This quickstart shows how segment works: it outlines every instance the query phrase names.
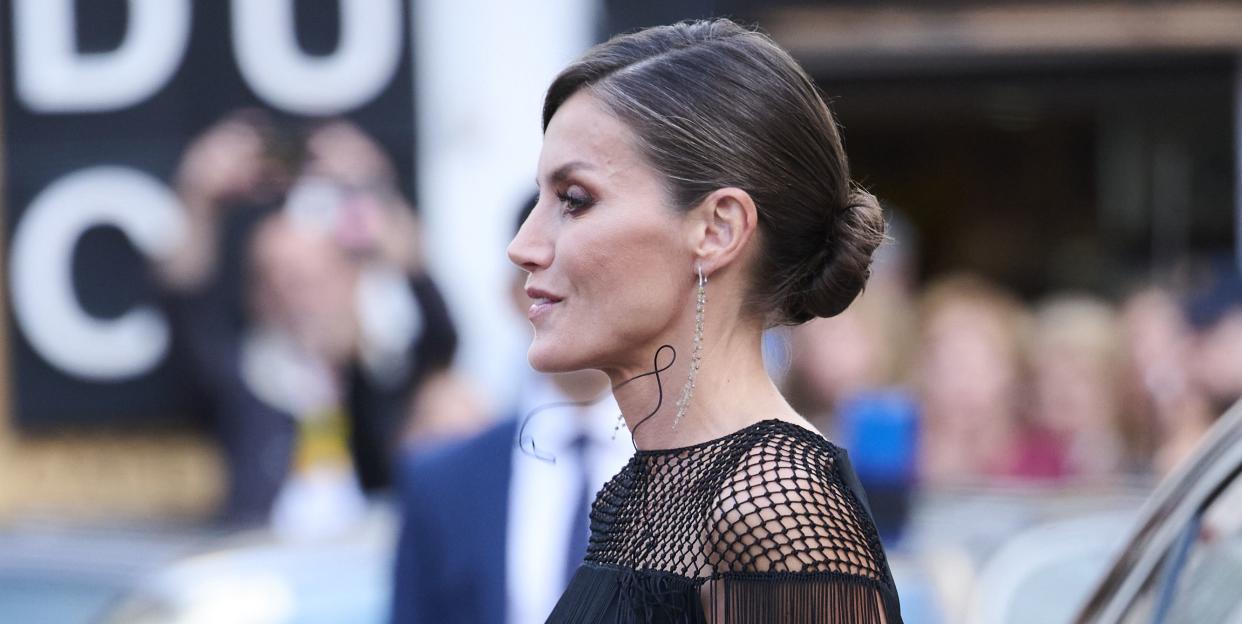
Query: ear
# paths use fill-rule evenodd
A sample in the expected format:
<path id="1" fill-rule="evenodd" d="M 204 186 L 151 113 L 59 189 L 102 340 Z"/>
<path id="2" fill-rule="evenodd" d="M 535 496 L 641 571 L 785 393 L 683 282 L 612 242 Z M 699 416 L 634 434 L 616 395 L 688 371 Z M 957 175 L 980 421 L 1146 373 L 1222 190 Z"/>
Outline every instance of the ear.
<path id="1" fill-rule="evenodd" d="M 739 261 L 743 256 L 749 242 L 754 236 L 758 227 L 756 206 L 749 193 L 734 187 L 726 187 L 713 192 L 691 211 L 691 248 L 706 274 L 710 274 Z"/>

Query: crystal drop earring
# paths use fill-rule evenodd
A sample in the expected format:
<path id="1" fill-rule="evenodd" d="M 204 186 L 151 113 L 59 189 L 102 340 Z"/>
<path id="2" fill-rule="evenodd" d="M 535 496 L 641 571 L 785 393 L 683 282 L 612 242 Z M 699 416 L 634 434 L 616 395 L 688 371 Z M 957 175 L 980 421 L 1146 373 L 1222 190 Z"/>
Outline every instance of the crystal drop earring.
<path id="1" fill-rule="evenodd" d="M 688 376 L 677 403 L 677 410 L 672 429 L 676 430 L 687 410 L 694 390 L 697 373 L 700 367 L 701 359 L 702 338 L 704 326 L 704 316 L 706 301 L 706 289 L 707 279 L 703 272 L 701 264 L 696 264 L 697 275 L 695 328 L 692 342 L 691 357 Z"/>
<path id="2" fill-rule="evenodd" d="M 615 441 L 619 431 L 624 424 L 623 414 L 619 413 L 617 419 L 616 424 L 614 427 L 612 434 L 611 439 Z"/>

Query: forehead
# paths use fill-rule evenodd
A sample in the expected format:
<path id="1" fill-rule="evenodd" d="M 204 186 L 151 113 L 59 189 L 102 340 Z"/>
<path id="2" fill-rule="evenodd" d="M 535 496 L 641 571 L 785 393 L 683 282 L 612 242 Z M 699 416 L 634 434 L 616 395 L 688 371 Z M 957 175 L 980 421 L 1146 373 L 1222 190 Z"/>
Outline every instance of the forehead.
<path id="1" fill-rule="evenodd" d="M 539 161 L 539 174 L 541 178 L 550 175 L 565 164 L 580 162 L 588 168 L 607 176 L 618 175 L 644 165 L 636 147 L 636 135 L 597 98 L 584 89 L 574 94 L 563 103 L 548 124 Z"/>

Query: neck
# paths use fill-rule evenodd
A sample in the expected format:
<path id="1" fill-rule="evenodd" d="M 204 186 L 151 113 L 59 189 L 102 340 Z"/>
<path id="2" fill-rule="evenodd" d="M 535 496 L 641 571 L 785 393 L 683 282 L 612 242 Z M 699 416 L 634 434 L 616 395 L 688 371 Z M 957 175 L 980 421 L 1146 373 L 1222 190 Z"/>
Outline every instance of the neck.
<path id="1" fill-rule="evenodd" d="M 585 369 L 566 373 L 555 373 L 548 376 L 549 382 L 570 400 L 578 402 L 591 402 L 600 398 L 607 388 L 607 378 L 596 370 Z"/>
<path id="2" fill-rule="evenodd" d="M 549 375 L 548 380 L 567 400 L 577 404 L 570 410 L 578 427 L 590 427 L 596 404 L 603 399 L 608 391 L 607 378 L 597 370 L 586 369 L 567 373 L 558 373 Z"/>
<path id="3" fill-rule="evenodd" d="M 690 370 L 691 347 L 689 338 L 676 342 L 668 341 L 676 350 L 675 361 L 672 350 L 665 348 L 657 355 L 658 345 L 649 349 L 644 362 L 624 371 L 609 371 L 617 403 L 639 449 L 658 449 L 685 446 L 722 436 L 759 421 L 774 418 L 804 422 L 785 401 L 767 374 L 762 357 L 762 333 L 759 327 L 735 326 L 712 332 L 713 326 L 709 321 L 703 341 L 701 363 L 690 400 L 683 418 L 674 429 L 678 402 Z M 661 372 L 657 375 L 638 376 L 656 370 L 657 363 Z M 689 330 L 681 335 L 690 336 Z"/>

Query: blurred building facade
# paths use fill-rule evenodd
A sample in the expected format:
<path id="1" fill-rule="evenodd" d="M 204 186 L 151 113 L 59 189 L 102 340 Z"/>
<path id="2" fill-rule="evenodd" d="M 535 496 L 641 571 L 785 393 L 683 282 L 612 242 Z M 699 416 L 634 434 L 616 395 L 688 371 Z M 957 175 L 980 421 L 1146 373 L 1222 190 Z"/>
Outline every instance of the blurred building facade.
<path id="1" fill-rule="evenodd" d="M 1032 297 L 1052 290 L 1082 288 L 1117 296 L 1135 276 L 1163 271 L 1196 252 L 1235 250 L 1239 229 L 1238 171 L 1242 5 L 1235 2 L 930 2 L 795 3 L 767 12 L 761 23 L 807 66 L 836 104 L 857 176 L 893 208 L 905 214 L 919 233 L 922 278 L 960 269 L 979 272 Z"/>

